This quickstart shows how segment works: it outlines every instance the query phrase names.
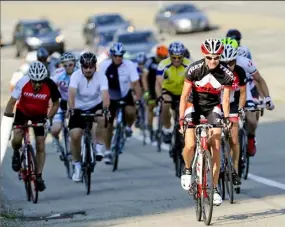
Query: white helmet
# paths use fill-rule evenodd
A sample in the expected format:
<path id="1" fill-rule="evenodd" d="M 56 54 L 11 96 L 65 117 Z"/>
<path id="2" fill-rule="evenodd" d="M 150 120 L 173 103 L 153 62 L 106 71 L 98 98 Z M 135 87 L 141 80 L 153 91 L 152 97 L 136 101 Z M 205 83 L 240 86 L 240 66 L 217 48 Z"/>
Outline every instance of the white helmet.
<path id="1" fill-rule="evenodd" d="M 21 72 L 25 75 L 28 73 L 30 66 L 28 63 L 25 63 L 21 65 L 19 69 L 20 71 Z"/>
<path id="2" fill-rule="evenodd" d="M 227 44 L 224 46 L 224 50 L 220 60 L 224 62 L 226 62 L 234 60 L 237 58 L 238 53 L 237 49 L 232 46 L 233 45 Z"/>
<path id="3" fill-rule="evenodd" d="M 240 48 L 239 46 L 237 51 L 239 56 L 248 57 L 248 53 L 247 48 L 240 46 Z"/>
<path id="4" fill-rule="evenodd" d="M 41 81 L 47 78 L 48 74 L 47 69 L 45 65 L 38 61 L 34 61 L 36 62 L 31 63 L 29 70 L 28 75 L 31 80 L 37 81 Z"/>
<path id="5" fill-rule="evenodd" d="M 201 45 L 201 49 L 202 53 L 206 54 L 221 55 L 223 53 L 224 47 L 223 43 L 218 39 L 212 39 L 212 38 L 204 41 Z"/>

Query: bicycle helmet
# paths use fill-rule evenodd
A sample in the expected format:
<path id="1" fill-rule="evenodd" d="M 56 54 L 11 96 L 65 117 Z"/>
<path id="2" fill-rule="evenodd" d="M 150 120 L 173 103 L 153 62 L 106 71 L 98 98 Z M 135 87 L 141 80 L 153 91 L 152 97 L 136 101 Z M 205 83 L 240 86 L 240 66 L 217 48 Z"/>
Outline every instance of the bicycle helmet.
<path id="1" fill-rule="evenodd" d="M 232 29 L 228 30 L 228 31 L 226 35 L 226 37 L 229 37 L 234 39 L 238 41 L 238 42 L 242 39 L 242 35 L 240 31 L 236 29 Z"/>
<path id="2" fill-rule="evenodd" d="M 184 45 L 180 42 L 174 42 L 170 44 L 169 47 L 169 51 L 170 55 L 175 55 L 180 56 L 178 55 L 183 55 L 185 51 L 185 49 Z"/>
<path id="3" fill-rule="evenodd" d="M 156 55 L 159 57 L 164 58 L 168 57 L 168 48 L 166 46 L 162 45 L 161 45 L 157 47 L 156 51 Z"/>
<path id="4" fill-rule="evenodd" d="M 226 62 L 231 61 L 236 59 L 238 54 L 237 49 L 238 48 L 235 48 L 231 45 L 230 44 L 226 44 L 224 47 L 224 50 L 221 56 L 220 60 L 224 62 Z"/>
<path id="5" fill-rule="evenodd" d="M 37 56 L 38 60 L 40 58 L 48 58 L 49 54 L 49 53 L 46 49 L 41 47 L 41 49 L 40 47 L 37 51 Z"/>
<path id="6" fill-rule="evenodd" d="M 228 45 L 232 45 L 234 48 L 238 48 L 238 46 L 239 46 L 237 41 L 235 39 L 228 37 L 221 40 L 221 42 L 225 45 L 230 44 Z"/>
<path id="7" fill-rule="evenodd" d="M 186 47 L 184 54 L 184 57 L 188 58 L 189 59 L 190 59 L 190 55 L 191 56 L 189 51 Z"/>
<path id="8" fill-rule="evenodd" d="M 83 53 L 80 57 L 80 64 L 83 65 L 95 65 L 97 63 L 97 59 L 95 55 L 96 54 L 94 54 L 90 52 L 87 52 Z"/>
<path id="9" fill-rule="evenodd" d="M 48 77 L 48 73 L 47 69 L 44 64 L 39 61 L 34 61 L 36 62 L 31 63 L 28 74 L 29 78 L 34 81 L 41 81 Z"/>
<path id="10" fill-rule="evenodd" d="M 136 62 L 139 64 L 144 64 L 146 62 L 147 58 L 146 53 L 144 52 L 139 52 L 136 56 Z"/>
<path id="11" fill-rule="evenodd" d="M 76 60 L 75 56 L 71 53 L 70 52 L 66 52 L 61 56 L 60 60 L 62 63 L 68 61 L 76 61 Z"/>
<path id="12" fill-rule="evenodd" d="M 243 47 L 239 46 L 241 47 L 238 47 L 237 52 L 238 52 L 238 56 L 242 56 L 248 58 L 248 54 L 249 56 L 247 48 Z"/>
<path id="13" fill-rule="evenodd" d="M 122 43 L 115 43 L 111 46 L 110 51 L 110 55 L 118 55 L 123 56 L 126 52 L 126 51 Z"/>
<path id="14" fill-rule="evenodd" d="M 207 54 L 220 55 L 223 53 L 224 47 L 223 43 L 218 39 L 213 39 L 212 38 L 205 40 L 201 45 L 201 50 L 203 54 Z"/>

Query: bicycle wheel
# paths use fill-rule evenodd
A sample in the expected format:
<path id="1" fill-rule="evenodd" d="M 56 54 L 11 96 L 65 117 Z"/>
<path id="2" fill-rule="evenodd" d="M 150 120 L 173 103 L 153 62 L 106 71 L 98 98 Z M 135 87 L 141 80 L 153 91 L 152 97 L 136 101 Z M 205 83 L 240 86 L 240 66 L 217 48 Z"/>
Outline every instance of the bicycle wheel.
<path id="1" fill-rule="evenodd" d="M 22 179 L 24 183 L 26 193 L 27 201 L 30 201 L 31 199 L 31 185 L 28 179 L 29 177 L 27 176 L 28 168 L 26 165 L 26 158 L 25 154 L 26 148 L 23 148 L 22 151 L 23 151 L 21 157 L 21 169 L 19 173 L 19 177 L 20 181 Z"/>
<path id="2" fill-rule="evenodd" d="M 202 191 L 201 200 L 203 219 L 205 225 L 210 225 L 212 217 L 213 209 L 213 196 L 214 192 L 213 183 L 213 170 L 211 153 L 207 150 L 204 150 L 203 154 L 203 158 L 202 179 Z M 209 176 L 207 176 L 207 173 L 209 173 Z"/>
<path id="3" fill-rule="evenodd" d="M 65 148 L 64 146 L 65 151 L 64 156 L 64 164 L 66 168 L 67 174 L 67 176 L 70 180 L 72 177 L 72 170 L 73 168 L 71 156 L 70 157 L 69 140 L 68 129 L 65 127 L 64 126 L 63 133 L 64 138 L 64 142 Z"/>
<path id="4" fill-rule="evenodd" d="M 202 210 L 201 199 L 199 195 L 198 197 L 198 187 L 196 182 L 197 176 L 196 167 L 197 163 L 197 159 L 195 163 L 195 164 L 192 165 L 192 176 L 195 180 L 191 186 L 191 188 L 188 192 L 189 195 L 193 194 L 193 199 L 195 202 L 195 207 L 196 219 L 197 221 L 201 221 L 202 217 Z"/>
<path id="5" fill-rule="evenodd" d="M 224 176 L 224 172 L 220 172 L 218 184 L 219 190 L 219 192 L 223 200 L 225 199 L 225 185 Z"/>
<path id="6" fill-rule="evenodd" d="M 90 146 L 90 142 L 91 142 L 86 136 L 85 139 L 85 160 L 83 160 L 82 172 L 83 180 L 85 184 L 86 192 L 87 196 L 90 192 L 91 186 L 91 159 L 90 155 L 92 151 Z"/>
<path id="7" fill-rule="evenodd" d="M 232 164 L 230 158 L 230 148 L 228 143 L 224 141 L 225 157 L 225 165 L 224 180 L 228 197 L 229 200 L 231 204 L 233 204 L 234 198 L 234 193 L 233 176 L 232 178 L 233 170 Z"/>
<path id="8" fill-rule="evenodd" d="M 245 161 L 246 162 L 245 165 L 245 169 L 244 180 L 247 180 L 249 171 L 250 160 L 250 156 L 248 154 L 244 155 L 246 156 Z"/>
<path id="9" fill-rule="evenodd" d="M 30 193 L 30 197 L 35 205 L 38 201 L 38 188 L 36 178 L 37 168 L 36 159 L 33 147 L 31 145 L 27 145 L 27 151 L 28 169 L 27 182 L 29 182 Z"/>
<path id="10" fill-rule="evenodd" d="M 141 104 L 140 109 L 140 128 L 142 132 L 143 136 L 143 145 L 146 145 L 146 132 L 145 117 L 145 110 L 143 104 Z"/>
<path id="11" fill-rule="evenodd" d="M 119 159 L 120 147 L 121 134 L 122 132 L 123 131 L 121 126 L 117 126 L 116 131 L 114 137 L 115 137 L 114 140 L 115 145 L 114 143 L 113 156 L 113 170 L 112 170 L 113 172 L 117 170 L 118 166 Z"/>

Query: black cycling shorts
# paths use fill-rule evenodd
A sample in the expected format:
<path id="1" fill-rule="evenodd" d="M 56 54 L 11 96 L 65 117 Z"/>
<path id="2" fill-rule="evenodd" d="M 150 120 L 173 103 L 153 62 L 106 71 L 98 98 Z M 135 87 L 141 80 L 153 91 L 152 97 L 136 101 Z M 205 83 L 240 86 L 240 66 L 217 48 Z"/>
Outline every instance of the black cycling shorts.
<path id="1" fill-rule="evenodd" d="M 163 95 L 165 94 L 170 96 L 172 101 L 171 107 L 174 111 L 177 103 L 179 105 L 178 103 L 180 102 L 180 97 L 182 96 L 178 95 L 175 95 L 169 91 L 165 89 L 162 89 L 162 95 Z"/>
<path id="2" fill-rule="evenodd" d="M 187 121 L 190 126 L 192 125 L 193 126 L 200 124 L 200 116 L 203 115 L 207 120 L 209 124 L 221 124 L 222 114 L 221 104 L 216 106 L 211 110 L 203 112 L 195 111 L 195 109 L 192 103 L 187 102 L 187 107 L 184 114 L 184 117 Z"/>
<path id="3" fill-rule="evenodd" d="M 88 112 L 95 113 L 99 110 L 102 110 L 103 108 L 102 102 L 100 103 L 94 107 L 90 109 L 86 110 L 82 111 L 84 110 L 75 109 L 74 115 L 70 116 L 69 124 L 68 126 L 70 130 L 75 129 L 73 128 L 78 128 L 85 129 L 86 125 L 86 120 L 85 122 L 84 117 L 81 117 L 80 114 L 84 112 Z"/>
<path id="4" fill-rule="evenodd" d="M 108 122 L 113 123 L 115 116 L 119 106 L 118 103 L 120 101 L 124 101 L 126 106 L 134 106 L 135 104 L 134 99 L 132 93 L 132 91 L 130 90 L 125 97 L 122 98 L 117 100 L 112 100 L 111 98 L 110 103 L 109 109 L 110 113 L 110 115 L 111 115 Z"/>
<path id="5" fill-rule="evenodd" d="M 16 109 L 16 111 L 13 125 L 26 125 L 29 120 L 33 122 L 31 123 L 44 123 L 47 116 L 32 116 L 34 117 L 27 116 L 22 112 L 18 109 Z M 35 127 L 33 128 L 35 136 L 45 136 L 45 130 L 44 126 L 39 126 L 41 127 Z"/>

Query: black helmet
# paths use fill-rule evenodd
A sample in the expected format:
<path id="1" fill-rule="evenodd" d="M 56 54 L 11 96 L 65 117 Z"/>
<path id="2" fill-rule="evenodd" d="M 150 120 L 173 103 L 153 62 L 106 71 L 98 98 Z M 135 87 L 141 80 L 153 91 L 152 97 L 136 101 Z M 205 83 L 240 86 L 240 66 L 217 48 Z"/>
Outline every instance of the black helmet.
<path id="1" fill-rule="evenodd" d="M 40 59 L 47 59 L 49 55 L 49 52 L 44 48 L 42 47 L 38 49 L 37 52 L 37 58 Z"/>
<path id="2" fill-rule="evenodd" d="M 189 60 L 190 58 L 190 53 L 188 49 L 186 48 L 185 47 L 184 57 L 188 58 Z"/>
<path id="3" fill-rule="evenodd" d="M 228 31 L 226 35 L 226 37 L 229 37 L 234 39 L 238 41 L 239 43 L 242 38 L 242 35 L 240 31 L 236 29 L 231 29 L 229 30 Z"/>
<path id="4" fill-rule="evenodd" d="M 80 64 L 83 65 L 93 65 L 97 63 L 97 59 L 95 55 L 96 54 L 94 54 L 90 52 L 87 52 L 83 53 L 80 57 Z"/>

